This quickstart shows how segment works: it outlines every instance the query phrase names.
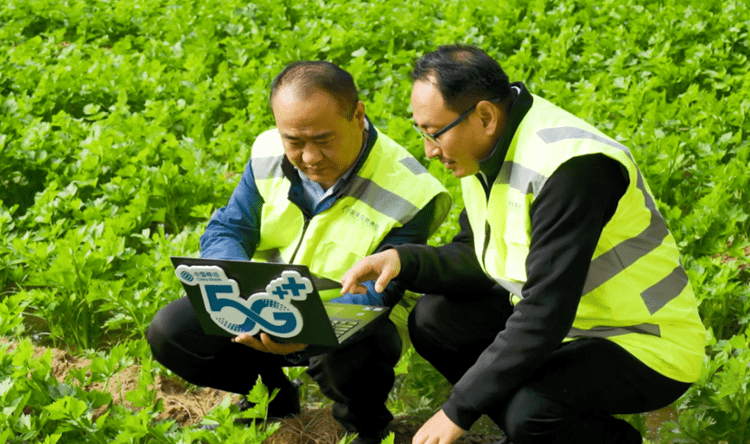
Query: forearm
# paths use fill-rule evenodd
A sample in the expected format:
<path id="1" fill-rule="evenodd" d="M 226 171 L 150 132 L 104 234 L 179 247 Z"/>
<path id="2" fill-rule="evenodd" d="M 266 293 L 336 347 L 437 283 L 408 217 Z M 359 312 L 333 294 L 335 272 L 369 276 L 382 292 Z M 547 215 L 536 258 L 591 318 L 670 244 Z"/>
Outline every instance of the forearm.
<path id="1" fill-rule="evenodd" d="M 398 252 L 403 246 L 404 251 L 414 249 L 418 251 L 426 250 L 428 251 L 432 248 L 425 245 L 429 236 L 429 226 L 433 224 L 435 217 L 436 198 L 433 198 L 415 217 L 403 226 L 393 230 L 383 240 L 381 244 L 376 250 L 376 252 L 391 248 L 396 248 Z M 383 292 L 382 296 L 383 304 L 391 307 L 397 304 L 401 298 L 405 289 L 415 290 L 408 285 L 412 281 L 404 281 L 396 279 L 388 284 Z M 369 293 L 374 291 L 371 285 L 369 286 L 365 285 Z"/>
<path id="2" fill-rule="evenodd" d="M 260 212 L 263 202 L 255 185 L 250 161 L 245 170 L 227 205 L 215 212 L 200 240 L 202 256 L 206 258 L 234 260 L 248 260 L 252 257 L 259 242 L 260 232 Z"/>
<path id="3" fill-rule="evenodd" d="M 439 247 L 435 247 L 424 245 L 412 245 L 394 246 L 399 255 L 401 263 L 401 271 L 396 280 L 407 289 L 421 293 L 430 293 L 449 294 L 456 293 L 463 294 L 469 290 L 481 293 L 490 289 L 495 284 L 483 271 L 476 257 L 473 241 L 473 234 L 464 210 L 458 218 L 461 230 L 450 243 Z"/>

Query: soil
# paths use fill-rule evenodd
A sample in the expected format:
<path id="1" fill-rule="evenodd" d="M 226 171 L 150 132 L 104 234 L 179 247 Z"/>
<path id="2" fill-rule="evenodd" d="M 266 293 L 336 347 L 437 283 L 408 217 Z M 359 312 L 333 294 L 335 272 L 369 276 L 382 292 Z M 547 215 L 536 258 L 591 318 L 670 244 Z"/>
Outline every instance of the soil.
<path id="1" fill-rule="evenodd" d="M 158 419 L 173 419 L 182 426 L 189 426 L 199 424 L 203 416 L 228 396 L 232 397 L 233 402 L 240 399 L 235 395 L 209 388 L 198 388 L 189 386 L 176 377 L 168 377 L 156 375 L 154 390 L 158 391 L 157 399 L 162 399 L 165 408 Z M 318 402 L 312 402 L 303 407 L 302 413 L 295 417 L 282 420 L 280 429 L 266 442 L 269 444 L 337 444 L 345 433 L 344 429 L 332 418 L 330 406 L 323 406 Z M 88 389 L 107 392 L 111 395 L 114 403 L 129 405 L 125 398 L 126 393 L 137 388 L 140 370 L 140 366 L 132 365 L 117 373 L 106 386 L 101 383 L 91 384 Z M 472 429 L 456 442 L 456 444 L 488 444 L 498 442 L 502 437 L 502 432 L 484 416 Z M 87 368 L 91 360 L 74 356 L 64 350 L 50 349 L 52 354 L 52 373 L 62 383 L 71 369 Z M 413 436 L 420 427 L 423 419 L 407 416 L 399 416 L 389 425 L 395 436 L 394 444 L 410 444 Z M 647 418 L 648 438 L 654 439 L 659 428 L 664 421 L 676 419 L 676 411 L 670 407 L 649 413 Z M 36 354 L 41 355 L 49 349 L 42 347 L 35 347 Z M 8 342 L 8 339 L 0 338 L 0 342 Z"/>
<path id="2" fill-rule="evenodd" d="M 203 388 L 190 388 L 177 377 L 169 378 L 159 374 L 155 378 L 155 389 L 158 393 L 157 398 L 163 399 L 165 409 L 158 419 L 173 419 L 184 426 L 198 424 L 201 420 L 203 415 L 220 403 L 228 394 L 219 390 Z M 85 389 L 102 391 L 111 394 L 114 403 L 129 406 L 130 404 L 125 398 L 125 393 L 137 389 L 140 371 L 140 365 L 132 365 L 116 373 L 106 386 L 102 383 L 93 383 Z M 38 356 L 50 349 L 52 354 L 52 374 L 62 383 L 71 369 L 80 369 L 89 367 L 92 360 L 74 356 L 63 350 L 35 346 L 35 355 Z M 0 342 L 8 342 L 5 338 L 0 338 Z M 15 345 L 11 345 L 9 350 L 13 350 Z"/>

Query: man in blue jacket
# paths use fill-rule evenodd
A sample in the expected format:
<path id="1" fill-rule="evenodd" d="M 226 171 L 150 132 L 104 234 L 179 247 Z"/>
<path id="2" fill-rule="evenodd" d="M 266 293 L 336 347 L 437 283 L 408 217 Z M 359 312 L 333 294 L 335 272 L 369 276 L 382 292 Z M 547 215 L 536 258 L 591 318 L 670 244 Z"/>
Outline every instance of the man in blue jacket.
<path id="1" fill-rule="evenodd" d="M 228 204 L 213 215 L 201 240 L 202 257 L 235 260 L 258 260 L 307 265 L 319 281 L 338 284 L 345 271 L 357 261 L 386 244 L 424 243 L 446 215 L 451 200 L 442 186 L 405 150 L 375 128 L 366 116 L 351 75 L 328 62 L 297 62 L 285 68 L 272 82 L 269 101 L 277 127 L 260 135 L 254 143 L 251 158 Z M 346 294 L 335 301 L 394 307 L 389 320 L 379 324 L 373 332 L 333 350 L 302 344 L 276 344 L 264 333 L 258 338 L 244 334 L 231 339 L 203 334 L 187 297 L 176 300 L 157 313 L 147 333 L 156 360 L 191 383 L 241 394 L 248 393 L 259 376 L 268 388 L 280 391 L 269 407 L 269 417 L 280 418 L 299 413 L 300 407 L 296 386 L 286 378 L 281 367 L 304 365 L 323 393 L 334 401 L 333 415 L 350 433 L 358 433 L 357 444 L 381 442 L 392 416 L 384 405 L 395 378 L 393 369 L 408 338 L 406 331 L 407 310 L 400 303 L 404 291 L 392 284 L 376 293 L 371 284 L 364 295 Z M 339 296 L 337 289 L 320 293 L 324 300 Z"/>

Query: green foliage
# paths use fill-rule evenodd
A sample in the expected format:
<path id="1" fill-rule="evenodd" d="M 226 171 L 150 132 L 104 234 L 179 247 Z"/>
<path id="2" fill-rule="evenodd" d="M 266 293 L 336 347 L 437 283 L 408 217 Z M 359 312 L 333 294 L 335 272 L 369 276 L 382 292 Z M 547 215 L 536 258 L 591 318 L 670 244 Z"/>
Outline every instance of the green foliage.
<path id="1" fill-rule="evenodd" d="M 4 298 L 0 302 L 0 336 L 5 336 L 10 333 L 18 335 L 23 331 L 22 319 L 22 314 L 25 308 L 28 303 L 23 294 L 17 293 Z"/>
<path id="2" fill-rule="evenodd" d="M 424 359 L 416 353 L 411 347 L 402 357 L 396 369 L 397 379 L 388 401 L 388 407 L 393 411 L 408 412 L 426 421 L 444 403 L 450 393 L 451 387 L 447 380 Z"/>
<path id="3" fill-rule="evenodd" d="M 150 368 L 144 365 L 137 392 L 126 393 L 127 398 L 139 398 L 144 394 L 150 394 L 146 402 L 142 402 L 137 413 L 113 402 L 111 395 L 103 391 L 88 390 L 71 376 L 66 383 L 59 382 L 51 372 L 51 352 L 35 359 L 30 341 L 21 341 L 12 352 L 8 350 L 10 344 L 4 344 L 0 370 L 0 398 L 5 407 L 0 414 L 1 429 L 7 430 L 5 438 L 7 443 L 44 442 L 77 443 L 82 442 L 102 443 L 117 442 L 154 442 L 177 443 L 164 435 L 173 430 L 174 421 L 155 423 L 155 417 L 164 409 L 160 402 L 154 402 L 154 392 L 145 388 L 153 382 Z M 103 355 L 91 365 L 92 378 L 86 382 L 101 381 L 107 383 L 114 374 L 133 363 L 132 359 L 124 358 L 129 352 L 127 344 L 122 344 L 110 355 Z"/>
<path id="4" fill-rule="evenodd" d="M 269 394 L 268 390 L 263 384 L 259 376 L 256 384 L 247 395 L 248 402 L 256 404 L 251 408 L 240 413 L 236 404 L 230 405 L 228 397 L 215 409 L 203 418 L 205 423 L 219 425 L 212 433 L 204 432 L 200 439 L 210 443 L 261 443 L 278 429 L 280 425 L 278 422 L 272 423 L 265 423 L 267 412 L 267 407 L 278 391 Z M 234 421 L 241 418 L 246 419 L 259 419 L 250 423 L 247 427 L 234 425 Z"/>
<path id="5" fill-rule="evenodd" d="M 124 393 L 124 397 L 133 407 L 127 408 L 120 402 L 116 402 L 108 392 L 90 388 L 92 383 L 101 382 L 106 387 L 117 373 L 134 364 L 133 356 L 143 356 L 145 341 L 121 343 L 108 353 L 98 352 L 88 369 L 71 370 L 66 382 L 59 382 L 52 374 L 50 351 L 40 357 L 34 357 L 32 344 L 26 339 L 13 348 L 8 343 L 0 345 L 0 398 L 3 408 L 0 412 L 0 436 L 9 444 L 32 442 L 67 443 L 156 443 L 173 444 L 194 442 L 198 439 L 210 443 L 261 443 L 278 429 L 279 424 L 265 424 L 268 403 L 274 398 L 259 380 L 247 398 L 256 404 L 254 408 L 240 413 L 236 405 L 230 405 L 230 397 L 206 416 L 206 421 L 220 424 L 214 432 L 189 428 L 179 429 L 173 421 L 156 421 L 157 416 L 165 409 L 153 388 L 155 382 L 154 377 L 160 370 L 150 358 L 140 360 L 141 369 L 137 387 Z M 258 425 L 234 427 L 233 422 L 239 418 L 259 418 Z"/>
<path id="6" fill-rule="evenodd" d="M 254 438 L 240 430 L 176 432 L 176 425 L 153 420 L 161 407 L 147 388 L 156 371 L 142 338 L 155 311 L 182 294 L 168 257 L 198 255 L 199 238 L 211 213 L 227 201 L 247 161 L 254 137 L 274 123 L 266 99 L 271 78 L 289 61 L 327 58 L 353 73 L 373 123 L 408 148 L 450 190 L 456 205 L 429 243 L 440 246 L 455 235 L 462 202 L 459 182 L 437 162 L 428 163 L 409 122 L 410 62 L 439 44 L 461 42 L 479 45 L 499 60 L 511 79 L 524 81 L 530 90 L 580 116 L 630 147 L 678 244 L 712 338 L 701 378 L 677 404 L 680 414 L 668 442 L 748 442 L 747 334 L 750 323 L 750 178 L 745 171 L 750 160 L 748 67 L 750 25 L 743 2 L 646 1 L 552 2 L 533 0 L 512 2 L 354 1 L 333 4 L 319 0 L 292 1 L 56 0 L 6 0 L 0 4 L 0 238 L 0 335 L 41 338 L 43 343 L 76 351 L 110 349 L 93 357 L 91 374 L 73 371 L 67 384 L 58 384 L 50 374 L 48 357 L 32 358 L 27 341 L 0 355 L 1 438 L 8 442 L 228 442 Z M 410 351 L 400 364 L 398 384 L 389 402 L 395 411 L 425 413 L 438 407 L 451 388 L 425 361 Z M 141 381 L 130 397 L 139 409 L 136 414 L 98 393 L 81 391 L 76 384 L 105 383 L 119 370 L 136 362 L 142 364 Z M 214 413 L 223 421 L 236 413 L 226 405 Z"/>
<path id="7" fill-rule="evenodd" d="M 671 442 L 697 443 L 710 442 L 721 442 L 729 444 L 744 444 L 750 441 L 750 363 L 750 351 L 746 334 L 735 335 L 731 340 L 716 340 L 710 331 L 709 347 L 714 357 L 707 361 L 699 380 L 680 401 L 680 414 L 676 422 L 670 423 L 665 438 Z"/>

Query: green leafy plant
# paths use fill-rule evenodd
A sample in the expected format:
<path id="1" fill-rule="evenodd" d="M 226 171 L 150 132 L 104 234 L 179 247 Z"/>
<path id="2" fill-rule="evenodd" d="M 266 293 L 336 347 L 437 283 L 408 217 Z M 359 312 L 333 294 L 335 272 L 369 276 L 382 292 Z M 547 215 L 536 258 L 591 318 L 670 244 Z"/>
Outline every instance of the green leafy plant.
<path id="1" fill-rule="evenodd" d="M 741 333 L 728 340 L 717 340 L 710 334 L 709 348 L 714 356 L 707 361 L 700 378 L 682 399 L 679 406 L 680 414 L 677 421 L 667 424 L 665 436 L 665 442 L 699 443 L 704 442 L 724 442 L 730 444 L 745 444 L 750 438 L 750 354 L 747 335 Z"/>
<path id="2" fill-rule="evenodd" d="M 745 4 L 732 0 L 723 2 L 523 1 L 518 3 L 470 1 L 450 4 L 429 0 L 331 3 L 318 0 L 288 1 L 58 0 L 5 0 L 0 6 L 0 238 L 0 334 L 19 343 L 13 350 L 2 344 L 0 439 L 10 442 L 209 442 L 251 440 L 249 432 L 226 428 L 220 436 L 154 420 L 161 407 L 149 390 L 151 379 L 164 369 L 153 363 L 142 337 L 158 309 L 183 294 L 168 258 L 199 255 L 199 238 L 211 213 L 226 203 L 247 162 L 254 137 L 274 124 L 266 96 L 271 79 L 288 61 L 325 58 L 352 72 L 373 123 L 407 148 L 450 190 L 455 207 L 428 243 L 441 246 L 457 233 L 457 216 L 463 206 L 459 181 L 438 163 L 426 160 L 421 142 L 410 127 L 410 61 L 440 44 L 458 42 L 480 45 L 500 61 L 512 81 L 521 80 L 533 92 L 586 119 L 631 149 L 683 254 L 683 261 L 699 302 L 702 318 L 713 334 L 701 378 L 676 405 L 679 416 L 663 442 L 746 442 L 747 407 L 746 338 L 750 321 L 750 178 L 745 172 L 750 161 L 748 63 L 750 48 Z M 388 403 L 396 413 L 424 415 L 437 408 L 451 389 L 435 370 L 411 350 L 399 362 L 397 385 Z M 92 356 L 92 372 L 72 371 L 64 385 L 52 378 L 46 357 L 32 358 L 27 336 L 42 344 Z M 130 408 L 95 391 L 85 394 L 78 385 L 106 382 L 129 365 L 142 365 L 139 387 L 129 395 Z M 222 406 L 222 421 L 238 413 Z M 642 416 L 628 418 L 641 428 Z"/>
<path id="3" fill-rule="evenodd" d="M 230 404 L 231 397 L 226 397 L 219 406 L 210 412 L 204 419 L 207 423 L 219 424 L 213 432 L 203 432 L 202 438 L 211 443 L 235 443 L 239 444 L 248 442 L 261 443 L 275 432 L 281 426 L 278 422 L 266 423 L 268 404 L 276 396 L 278 388 L 271 394 L 263 384 L 259 376 L 255 385 L 251 391 L 247 394 L 247 398 L 254 406 L 240 413 L 236 404 Z M 251 421 L 245 426 L 234 426 L 235 419 L 254 419 L 258 421 Z"/>

